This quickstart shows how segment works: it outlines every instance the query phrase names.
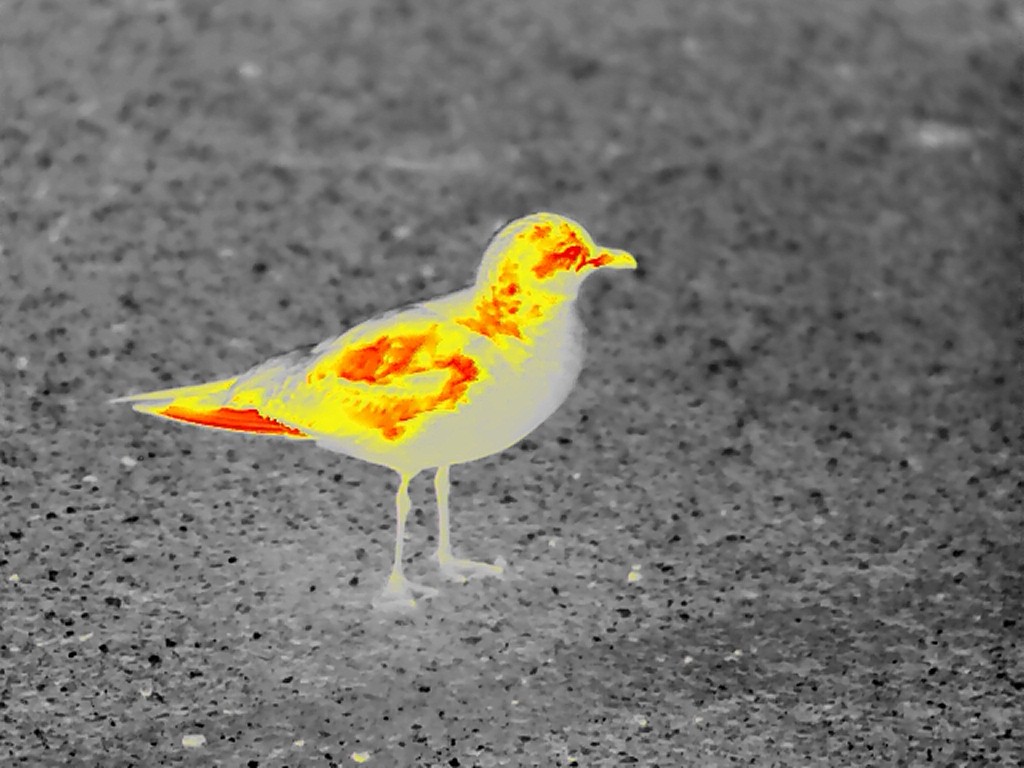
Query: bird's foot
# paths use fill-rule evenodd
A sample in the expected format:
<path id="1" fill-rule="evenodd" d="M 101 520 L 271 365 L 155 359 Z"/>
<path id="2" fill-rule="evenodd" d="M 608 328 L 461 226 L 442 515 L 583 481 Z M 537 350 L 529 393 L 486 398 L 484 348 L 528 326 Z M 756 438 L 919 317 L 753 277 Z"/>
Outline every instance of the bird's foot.
<path id="1" fill-rule="evenodd" d="M 504 562 L 501 558 L 494 564 L 453 557 L 450 553 L 438 553 L 437 557 L 442 574 L 447 578 L 464 584 L 468 579 L 476 577 L 489 577 L 502 578 L 504 573 Z"/>
<path id="2" fill-rule="evenodd" d="M 401 572 L 392 572 L 382 590 L 373 600 L 373 607 L 378 610 L 389 611 L 397 611 L 414 609 L 417 605 L 417 598 L 428 599 L 436 596 L 439 591 L 435 588 L 409 581 Z"/>

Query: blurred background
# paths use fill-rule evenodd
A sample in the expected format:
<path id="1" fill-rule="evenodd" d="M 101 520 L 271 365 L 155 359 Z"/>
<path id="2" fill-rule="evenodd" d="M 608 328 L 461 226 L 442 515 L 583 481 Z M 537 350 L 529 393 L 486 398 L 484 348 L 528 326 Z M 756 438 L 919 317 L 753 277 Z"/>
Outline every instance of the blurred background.
<path id="1" fill-rule="evenodd" d="M 1022 3 L 999 0 L 516 2 L 92 0 L 73 3 L 0 1 L 0 763 L 11 765 L 451 766 L 988 765 L 1019 759 L 1022 652 L 1021 279 L 1020 275 Z M 488 237 L 505 220 L 544 208 L 574 216 L 600 241 L 636 252 L 641 271 L 589 281 L 580 304 L 591 334 L 587 369 L 565 407 L 518 448 L 454 470 L 453 539 L 467 557 L 509 560 L 507 580 L 452 586 L 408 618 L 378 615 L 368 606 L 390 563 L 394 479 L 387 471 L 302 445 L 175 427 L 105 404 L 112 396 L 234 374 L 271 355 L 339 333 L 379 310 L 453 290 L 470 281 Z M 415 483 L 409 572 L 429 581 L 435 526 L 429 481 Z"/>

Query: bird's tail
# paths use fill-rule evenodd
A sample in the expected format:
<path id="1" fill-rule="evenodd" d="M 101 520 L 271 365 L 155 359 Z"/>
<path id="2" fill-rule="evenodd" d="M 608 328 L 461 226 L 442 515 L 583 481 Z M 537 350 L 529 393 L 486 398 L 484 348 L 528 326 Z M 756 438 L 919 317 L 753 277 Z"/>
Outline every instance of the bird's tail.
<path id="1" fill-rule="evenodd" d="M 260 413 L 256 406 L 232 404 L 229 392 L 238 377 L 233 377 L 211 382 L 132 395 L 111 399 L 109 403 L 129 403 L 137 411 L 173 420 L 211 428 L 265 435 L 277 435 L 298 438 L 308 437 L 299 430 L 288 426 Z"/>

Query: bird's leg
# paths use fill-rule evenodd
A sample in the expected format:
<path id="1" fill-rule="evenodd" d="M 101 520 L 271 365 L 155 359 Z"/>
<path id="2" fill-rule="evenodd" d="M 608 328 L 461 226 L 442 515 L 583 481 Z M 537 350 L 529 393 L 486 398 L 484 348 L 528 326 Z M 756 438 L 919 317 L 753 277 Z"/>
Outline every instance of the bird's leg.
<path id="1" fill-rule="evenodd" d="M 448 465 L 438 466 L 435 478 L 435 487 L 439 516 L 439 541 L 436 556 L 443 574 L 450 579 L 462 582 L 473 576 L 490 576 L 501 577 L 503 573 L 503 566 L 457 558 L 453 556 L 450 540 L 449 503 L 450 482 Z"/>
<path id="2" fill-rule="evenodd" d="M 438 590 L 406 580 L 403 570 L 403 549 L 406 519 L 411 508 L 411 502 L 408 491 L 408 487 L 413 475 L 400 473 L 400 480 L 396 496 L 396 511 L 397 515 L 396 536 L 393 567 L 382 591 L 374 601 L 374 606 L 383 609 L 416 607 L 415 597 L 431 598 L 437 594 Z"/>

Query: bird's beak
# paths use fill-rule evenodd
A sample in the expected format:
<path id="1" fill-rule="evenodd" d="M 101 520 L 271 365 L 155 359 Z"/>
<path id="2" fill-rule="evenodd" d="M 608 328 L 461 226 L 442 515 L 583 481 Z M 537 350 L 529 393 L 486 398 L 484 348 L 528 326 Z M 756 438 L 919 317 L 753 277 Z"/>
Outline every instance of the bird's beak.
<path id="1" fill-rule="evenodd" d="M 601 248 L 597 260 L 601 267 L 605 267 L 615 269 L 637 269 L 637 262 L 633 255 L 623 250 L 607 248 Z"/>

